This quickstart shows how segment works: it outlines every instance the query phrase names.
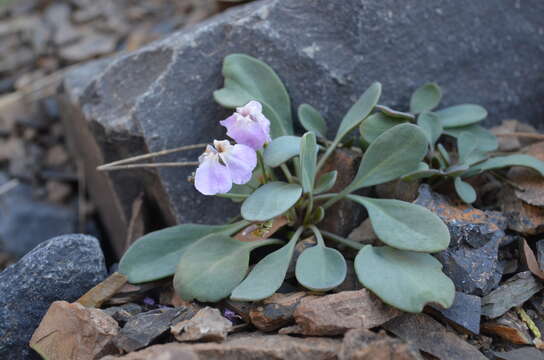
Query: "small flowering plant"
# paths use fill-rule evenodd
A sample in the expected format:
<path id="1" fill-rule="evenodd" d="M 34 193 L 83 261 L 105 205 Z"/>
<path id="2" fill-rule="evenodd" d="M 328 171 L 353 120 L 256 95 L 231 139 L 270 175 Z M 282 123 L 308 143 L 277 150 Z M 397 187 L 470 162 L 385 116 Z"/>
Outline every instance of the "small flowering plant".
<path id="1" fill-rule="evenodd" d="M 406 121 L 383 130 L 369 141 L 356 174 L 351 183 L 342 189 L 332 192 L 338 174 L 336 170 L 324 172 L 323 168 L 336 148 L 348 144 L 350 133 L 371 118 L 384 112 L 378 104 L 381 93 L 381 83 L 373 83 L 343 117 L 333 139 L 328 139 L 327 123 L 314 107 L 304 103 L 298 109 L 298 120 L 306 132 L 301 136 L 295 135 L 289 96 L 278 76 L 269 66 L 247 55 L 233 54 L 225 58 L 223 70 L 225 86 L 213 94 L 220 105 L 237 110 L 229 117 L 220 122 L 230 140 L 214 140 L 200 157 L 194 178 L 195 188 L 204 195 L 226 197 L 241 203 L 241 216 L 239 221 L 223 225 L 182 224 L 148 234 L 136 241 L 121 259 L 120 269 L 133 284 L 151 281 L 174 275 L 174 288 L 183 299 L 213 302 L 229 297 L 234 300 L 257 301 L 273 295 L 284 282 L 289 267 L 294 261 L 295 246 L 302 238 L 313 236 L 316 245 L 302 251 L 294 264 L 296 279 L 300 285 L 313 291 L 324 292 L 335 288 L 345 280 L 348 268 L 344 255 L 332 245 L 336 243 L 358 250 L 353 264 L 359 281 L 388 304 L 409 312 L 420 312 L 427 303 L 435 303 L 445 307 L 451 306 L 454 296 L 454 284 L 442 271 L 442 265 L 430 254 L 447 248 L 450 241 L 449 231 L 441 219 L 425 208 L 414 204 L 392 199 L 379 199 L 358 195 L 359 190 L 401 178 L 417 171 L 429 151 L 428 137 L 424 128 Z M 348 199 L 366 208 L 374 231 L 385 246 L 365 245 L 324 230 L 320 226 L 332 205 L 342 199 Z M 257 248 L 263 248 L 265 256 L 249 270 L 251 252 Z"/>

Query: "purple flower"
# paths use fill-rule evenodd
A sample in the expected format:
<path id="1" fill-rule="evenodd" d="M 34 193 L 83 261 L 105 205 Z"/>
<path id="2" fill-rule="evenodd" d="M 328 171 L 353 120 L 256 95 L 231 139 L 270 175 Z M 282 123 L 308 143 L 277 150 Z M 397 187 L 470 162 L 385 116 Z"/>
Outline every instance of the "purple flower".
<path id="1" fill-rule="evenodd" d="M 227 128 L 227 135 L 233 139 L 239 144 L 244 144 L 256 150 L 260 150 L 266 142 L 270 142 L 270 122 L 262 113 L 262 105 L 256 101 L 251 101 L 244 106 L 237 108 L 235 113 L 226 119 L 220 122 L 221 125 Z"/>
<path id="2" fill-rule="evenodd" d="M 220 193 L 227 193 L 232 188 L 232 183 L 239 184 L 245 184 L 251 179 L 253 170 L 256 166 L 257 162 L 256 152 L 248 146 L 240 144 L 233 145 L 227 140 L 220 141 L 214 140 L 214 146 L 208 145 L 205 152 L 199 158 L 199 166 L 196 171 L 195 178 L 195 186 L 198 191 L 205 195 L 214 195 Z"/>

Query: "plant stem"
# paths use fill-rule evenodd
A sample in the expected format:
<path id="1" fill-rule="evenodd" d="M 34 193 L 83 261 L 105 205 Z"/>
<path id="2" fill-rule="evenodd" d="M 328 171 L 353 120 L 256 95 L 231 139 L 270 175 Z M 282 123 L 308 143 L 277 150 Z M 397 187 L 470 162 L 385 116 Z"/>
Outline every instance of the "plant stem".
<path id="1" fill-rule="evenodd" d="M 286 167 L 285 163 L 284 163 L 280 165 L 280 167 L 287 180 L 289 183 L 293 183 L 294 181 L 293 177 L 287 166 Z"/>
<path id="2" fill-rule="evenodd" d="M 311 217 L 311 214 L 313 210 L 314 202 L 313 194 L 311 192 L 307 195 L 309 196 L 308 201 L 308 205 L 306 213 L 304 219 L 304 224 L 307 224 Z"/>
<path id="3" fill-rule="evenodd" d="M 323 230 L 320 230 L 324 237 L 342 244 L 355 249 L 358 250 L 362 249 L 365 245 L 360 243 L 340 236 Z"/>
<path id="4" fill-rule="evenodd" d="M 329 146 L 325 152 L 321 157 L 317 165 L 316 169 L 316 173 L 318 173 L 321 168 L 322 168 L 326 161 L 338 145 L 339 141 L 335 140 L 329 145 Z"/>
<path id="5" fill-rule="evenodd" d="M 345 188 L 345 189 L 331 198 L 323 205 L 322 206 L 325 210 L 331 206 L 335 203 L 343 198 L 351 192 L 352 191 L 348 188 Z"/>
<path id="6" fill-rule="evenodd" d="M 102 167 L 98 167 L 97 170 L 102 171 L 110 171 L 127 169 L 146 168 L 170 167 L 198 166 L 200 162 L 196 161 L 197 162 L 174 162 L 160 163 L 138 164 L 131 164 L 114 166 Z"/>
<path id="7" fill-rule="evenodd" d="M 268 181 L 268 176 L 264 162 L 264 158 L 263 155 L 262 150 L 258 150 L 257 153 L 258 163 L 262 173 L 263 177 L 263 184 L 266 184 Z"/>
<path id="8" fill-rule="evenodd" d="M 224 193 L 222 194 L 216 194 L 215 196 L 232 199 L 242 200 L 247 198 L 250 196 L 247 194 L 227 193 Z"/>
<path id="9" fill-rule="evenodd" d="M 328 194 L 323 194 L 315 196 L 315 198 L 314 198 L 316 201 L 321 200 L 326 200 L 334 197 L 339 194 L 335 193 L 326 193 Z"/>
<path id="10" fill-rule="evenodd" d="M 319 229 L 314 225 L 310 225 L 309 227 L 313 232 L 316 238 L 318 246 L 325 247 L 325 243 L 322 235 Z"/>

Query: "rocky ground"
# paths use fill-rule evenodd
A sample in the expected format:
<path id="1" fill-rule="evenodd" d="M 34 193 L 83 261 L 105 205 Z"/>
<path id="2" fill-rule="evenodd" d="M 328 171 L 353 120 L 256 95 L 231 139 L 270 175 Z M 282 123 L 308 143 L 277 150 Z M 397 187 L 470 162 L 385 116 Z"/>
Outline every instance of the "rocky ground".
<path id="1" fill-rule="evenodd" d="M 205 142 L 220 131 L 215 120 L 223 118 L 226 111 L 213 103 L 212 92 L 221 86 L 221 60 L 231 52 L 247 52 L 270 63 L 284 80 L 296 106 L 302 102 L 320 104 L 332 129 L 338 117 L 368 83 L 369 66 L 374 77 L 392 89 L 385 99 L 395 106 L 423 81 L 439 81 L 452 101 L 480 103 L 491 112 L 487 124 L 500 137 L 500 153 L 523 151 L 544 161 L 543 108 L 533 97 L 542 89 L 541 36 L 538 30 L 544 6 L 537 0 L 526 6 L 502 3 L 494 7 L 462 0 L 455 3 L 441 0 L 432 6 L 398 5 L 394 0 L 364 3 L 348 0 L 341 6 L 325 0 L 309 1 L 268 0 L 240 6 L 193 26 L 226 7 L 213 1 L 107 0 L 38 1 L 24 0 L 0 8 L 0 271 L 0 310 L 0 359 L 65 359 L 444 359 L 544 359 L 541 333 L 544 329 L 544 182 L 532 173 L 518 167 L 495 176 L 485 175 L 473 179 L 480 197 L 473 207 L 458 203 L 450 188 L 395 182 L 371 190 L 381 197 L 414 201 L 441 216 L 452 236 L 450 248 L 436 255 L 457 287 L 455 303 L 449 310 L 428 306 L 422 314 L 405 314 L 384 304 L 357 282 L 352 270 L 341 287 L 327 294 L 310 293 L 297 285 L 292 271 L 278 293 L 260 303 L 242 303 L 226 300 L 217 304 L 187 303 L 174 294 L 170 279 L 139 285 L 128 284 L 124 276 L 115 272 L 115 262 L 133 240 L 146 232 L 181 221 L 221 222 L 235 206 L 224 200 L 204 200 L 184 180 L 188 174 L 175 169 L 98 173 L 95 166 L 126 157 L 195 142 Z M 350 205 L 339 204 L 326 226 L 364 244 L 378 242 L 365 215 Z M 342 148 L 333 159 L 349 183 L 360 155 Z M 529 45 L 505 58 L 496 53 L 521 42 Z M 81 231 L 93 236 L 62 235 Z M 296 251 L 313 242 L 307 238 Z M 403 58 L 402 64 L 384 59 Z"/>

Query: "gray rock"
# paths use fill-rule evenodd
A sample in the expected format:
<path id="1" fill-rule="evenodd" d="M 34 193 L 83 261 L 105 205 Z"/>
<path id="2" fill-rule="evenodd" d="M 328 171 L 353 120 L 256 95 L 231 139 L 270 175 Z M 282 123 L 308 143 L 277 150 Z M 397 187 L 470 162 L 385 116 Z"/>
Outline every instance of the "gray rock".
<path id="1" fill-rule="evenodd" d="M 379 80 L 385 85 L 382 103 L 404 110 L 412 91 L 424 82 L 436 81 L 443 87 L 445 95 L 443 106 L 462 103 L 476 103 L 484 106 L 491 112 L 486 125 L 495 124 L 504 117 L 516 117 L 542 128 L 540 120 L 544 114 L 544 106 L 537 99 L 544 89 L 540 74 L 544 71 L 541 16 L 544 11 L 544 3 L 539 0 L 528 0 L 522 4 L 514 2 L 489 3 L 466 0 L 443 0 L 428 2 L 386 0 L 382 1 L 345 0 L 342 5 L 326 0 L 271 0 L 254 2 L 225 12 L 188 30 L 179 32 L 134 53 L 116 58 L 102 74 L 95 73 L 95 78 L 79 101 L 95 137 L 110 140 L 123 139 L 109 148 L 101 147 L 105 161 L 123 157 L 122 153 L 155 151 L 187 144 L 205 142 L 226 137 L 218 122 L 230 113 L 213 102 L 212 92 L 222 86 L 221 62 L 230 53 L 246 53 L 269 63 L 283 80 L 292 98 L 294 108 L 304 102 L 315 105 L 330 122 L 330 136 L 345 112 L 372 81 Z M 157 173 L 160 186 L 154 189 L 165 201 L 158 203 L 162 212 L 179 222 L 219 223 L 232 216 L 235 208 L 225 200 L 201 196 L 186 179 L 193 169 L 185 168 L 162 168 Z M 168 156 L 164 160 L 195 159 L 199 152 Z M 129 199 L 133 185 L 120 191 L 118 198 Z M 510 56 L 496 56 L 507 51 Z"/>
<path id="2" fill-rule="evenodd" d="M 0 248 L 18 257 L 23 256 L 42 242 L 53 237 L 73 233 L 76 225 L 76 212 L 72 209 L 62 206 L 35 200 L 32 194 L 32 188 L 24 184 L 19 184 L 18 186 L 0 197 Z M 0 173 L 0 185 L 4 183 L 7 179 L 2 177 Z"/>
<path id="3" fill-rule="evenodd" d="M 456 292 L 454 303 L 449 309 L 441 309 L 437 307 L 433 307 L 443 316 L 450 321 L 465 328 L 474 334 L 479 334 L 480 330 L 480 322 L 482 309 L 481 308 L 481 303 L 482 301 L 480 297 L 473 295 L 468 295 L 461 292 Z"/>
<path id="4" fill-rule="evenodd" d="M 0 273 L 0 358 L 7 360 L 32 359 L 40 359 L 30 349 L 27 345 L 33 333 L 52 302 L 59 300 L 71 302 L 76 300 L 87 291 L 105 278 L 107 273 L 103 255 L 98 241 L 94 238 L 82 235 L 67 235 L 51 239 L 41 244 L 17 262 Z"/>

